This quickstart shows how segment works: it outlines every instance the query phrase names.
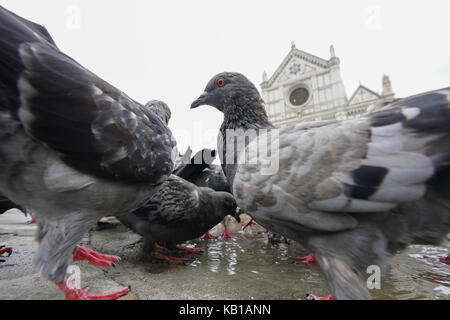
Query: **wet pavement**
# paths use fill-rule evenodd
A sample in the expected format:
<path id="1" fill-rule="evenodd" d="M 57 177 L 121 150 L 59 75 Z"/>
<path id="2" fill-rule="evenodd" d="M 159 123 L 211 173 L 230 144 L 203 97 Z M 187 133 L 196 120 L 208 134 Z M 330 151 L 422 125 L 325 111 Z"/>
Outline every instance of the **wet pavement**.
<path id="1" fill-rule="evenodd" d="M 306 294 L 327 295 L 329 292 L 316 264 L 303 265 L 295 264 L 287 256 L 303 256 L 309 254 L 303 247 L 291 240 L 289 244 L 273 242 L 268 235 L 257 233 L 263 229 L 257 226 L 252 226 L 243 231 L 238 224 L 229 222 L 229 228 L 236 238 L 232 239 L 195 240 L 188 242 L 188 246 L 205 248 L 204 253 L 191 255 L 192 260 L 182 265 L 172 265 L 159 261 L 152 261 L 142 255 L 140 236 L 130 232 L 113 218 L 105 218 L 103 222 L 84 236 L 80 244 L 103 253 L 119 255 L 122 259 L 114 270 L 91 266 L 85 261 L 73 263 L 81 268 L 81 287 L 89 286 L 92 294 L 111 291 L 127 285 L 131 286 L 131 292 L 120 299 L 293 299 L 304 298 Z M 441 247 L 421 246 L 411 246 L 394 258 L 390 274 L 382 277 L 381 289 L 371 290 L 374 299 L 450 299 L 450 266 L 438 261 L 437 257 L 450 254 L 450 242 L 446 241 Z M 12 210 L 0 216 L 0 243 L 15 248 L 11 256 L 0 258 L 6 261 L 0 263 L 0 299 L 62 299 L 63 295 L 51 282 L 40 277 L 33 269 L 32 259 L 38 247 L 34 240 L 36 225 L 26 225 L 27 218 L 17 210 Z M 210 232 L 219 236 L 223 230 L 223 225 L 218 225 Z"/>

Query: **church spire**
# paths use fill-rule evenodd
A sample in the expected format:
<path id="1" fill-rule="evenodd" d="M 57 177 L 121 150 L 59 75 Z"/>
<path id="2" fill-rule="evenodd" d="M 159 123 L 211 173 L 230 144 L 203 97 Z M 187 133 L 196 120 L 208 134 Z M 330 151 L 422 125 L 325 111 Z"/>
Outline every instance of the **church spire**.
<path id="1" fill-rule="evenodd" d="M 382 90 L 382 95 L 385 96 L 389 95 L 393 93 L 392 90 L 391 82 L 389 76 L 385 75 L 383 75 L 382 82 L 383 92 Z"/>
<path id="2" fill-rule="evenodd" d="M 296 48 L 296 46 L 294 41 L 291 41 L 291 50 L 297 49 Z"/>
<path id="3" fill-rule="evenodd" d="M 330 54 L 331 58 L 335 58 L 336 57 L 335 52 L 334 46 L 332 45 L 330 45 Z"/>

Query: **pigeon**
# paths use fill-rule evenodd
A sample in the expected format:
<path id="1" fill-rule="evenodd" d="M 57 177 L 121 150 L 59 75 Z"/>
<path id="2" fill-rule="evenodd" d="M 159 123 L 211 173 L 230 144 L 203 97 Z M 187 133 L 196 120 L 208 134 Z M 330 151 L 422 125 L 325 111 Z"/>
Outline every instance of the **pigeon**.
<path id="1" fill-rule="evenodd" d="M 165 122 L 167 126 L 171 117 L 171 111 L 167 104 L 165 102 L 158 100 L 151 100 L 145 104 L 145 107 L 153 111 L 161 120 Z"/>
<path id="2" fill-rule="evenodd" d="M 0 7 L 0 140 L 0 192 L 12 201 L 26 208 L 32 208 L 38 221 L 37 240 L 40 244 L 33 262 L 41 274 L 55 283 L 64 293 L 66 299 L 114 299 L 129 292 L 128 286 L 116 292 L 96 295 L 89 294 L 88 290 L 67 285 L 70 276 L 66 271 L 72 261 L 87 260 L 92 264 L 102 266 L 113 266 L 119 257 L 101 254 L 77 245 L 85 232 L 103 216 L 118 215 L 133 211 L 152 196 L 173 171 L 176 142 L 169 128 L 156 114 L 92 73 L 58 49 L 45 28 Z"/>
<path id="3" fill-rule="evenodd" d="M 411 244 L 439 244 L 450 228 L 450 87 L 436 90 L 401 99 L 374 112 L 357 119 L 318 121 L 276 129 L 268 119 L 262 98 L 253 83 L 240 73 L 225 72 L 214 76 L 208 83 L 204 92 L 191 106 L 210 105 L 223 112 L 224 116 L 218 139 L 218 149 L 223 168 L 239 207 L 266 228 L 297 241 L 313 252 L 323 273 L 333 297 L 337 299 L 371 299 L 366 283 L 376 267 L 386 273 L 392 255 Z M 258 143 L 262 156 L 257 157 Z M 269 144 L 271 153 L 263 149 Z M 244 143 L 234 140 L 237 135 Z M 245 133 L 249 139 L 241 139 Z"/>
<path id="4" fill-rule="evenodd" d="M 216 157 L 216 150 L 206 149 L 199 150 L 189 161 L 185 160 L 193 153 L 189 147 L 188 150 L 181 161 L 183 164 L 179 165 L 173 173 L 200 187 L 207 187 L 217 191 L 229 192 L 232 195 L 230 186 L 221 166 L 212 164 Z M 224 225 L 224 232 L 220 235 L 224 238 L 232 239 L 235 238 L 228 230 L 228 217 L 225 217 L 221 223 Z M 204 239 L 214 239 L 215 237 L 208 232 L 204 235 Z"/>
<path id="5" fill-rule="evenodd" d="M 239 218 L 240 212 L 232 195 L 227 192 L 218 192 L 206 187 L 199 187 L 175 175 L 171 175 L 168 179 L 163 182 L 160 189 L 138 209 L 126 215 L 118 217 L 121 222 L 143 237 L 143 250 L 145 254 L 152 254 L 155 242 L 161 242 L 168 243 L 170 247 L 198 237 L 205 233 L 231 213 Z M 160 254 L 156 256 L 172 263 L 179 263 L 181 259 Z"/>

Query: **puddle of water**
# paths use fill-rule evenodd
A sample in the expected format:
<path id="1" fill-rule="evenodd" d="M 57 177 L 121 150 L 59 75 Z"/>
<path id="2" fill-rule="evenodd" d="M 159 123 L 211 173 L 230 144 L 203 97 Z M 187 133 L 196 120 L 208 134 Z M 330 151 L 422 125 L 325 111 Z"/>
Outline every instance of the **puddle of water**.
<path id="1" fill-rule="evenodd" d="M 242 233 L 237 239 L 225 239 L 219 238 L 212 240 L 196 240 L 188 242 L 189 246 L 205 248 L 204 253 L 192 255 L 194 259 L 186 265 L 169 265 L 162 262 L 153 263 L 136 261 L 132 263 L 139 273 L 139 278 L 151 278 L 151 282 L 167 292 L 172 292 L 186 299 L 291 299 L 304 298 L 309 291 L 321 294 L 326 294 L 326 286 L 317 268 L 295 265 L 288 259 L 288 255 L 303 255 L 308 253 L 298 244 L 269 244 L 266 235 L 245 237 Z"/>
<path id="2" fill-rule="evenodd" d="M 194 255 L 193 261 L 183 267 L 163 264 L 147 264 L 142 270 L 144 278 L 150 277 L 167 292 L 175 292 L 187 299 L 292 299 L 304 298 L 308 292 L 318 295 L 325 295 L 329 293 L 325 282 L 316 264 L 305 265 L 292 263 L 288 256 L 303 256 L 309 253 L 303 247 L 292 241 L 288 244 L 273 244 L 268 241 L 267 235 L 259 235 L 240 233 L 237 239 L 217 239 L 208 241 L 198 240 L 188 242 L 189 246 L 206 248 L 202 254 Z M 392 271 L 382 279 L 382 289 L 370 291 L 374 299 L 450 299 L 450 266 L 431 259 L 425 259 L 422 255 L 444 254 L 448 248 L 413 246 L 394 258 Z"/>
<path id="3" fill-rule="evenodd" d="M 310 253 L 294 241 L 289 244 L 275 244 L 270 242 L 267 234 L 259 234 L 252 227 L 236 233 L 237 239 L 227 239 L 219 238 L 206 241 L 201 239 L 190 241 L 186 245 L 206 249 L 202 254 L 193 254 L 193 260 L 186 265 L 170 265 L 164 262 L 151 262 L 143 260 L 140 254 L 140 245 L 135 245 L 139 237 L 119 229 L 96 232 L 98 239 L 94 242 L 110 244 L 107 249 L 99 248 L 95 249 L 111 253 L 112 247 L 127 249 L 116 253 L 124 258 L 120 264 L 121 268 L 138 279 L 141 289 L 150 288 L 157 288 L 180 299 L 275 299 L 279 300 L 304 298 L 309 293 L 324 296 L 330 294 L 317 264 L 295 264 L 287 256 L 304 256 Z M 442 247 L 425 246 L 411 246 L 393 258 L 391 272 L 382 276 L 381 289 L 371 290 L 372 298 L 377 299 L 450 299 L 450 266 L 438 261 L 438 257 L 450 254 L 450 242 L 446 242 Z"/>

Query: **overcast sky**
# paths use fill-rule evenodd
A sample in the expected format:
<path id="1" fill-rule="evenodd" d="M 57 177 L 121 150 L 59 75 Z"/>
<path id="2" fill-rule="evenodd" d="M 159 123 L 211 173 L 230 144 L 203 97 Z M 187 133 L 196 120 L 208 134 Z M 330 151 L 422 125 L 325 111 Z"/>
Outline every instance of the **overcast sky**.
<path id="1" fill-rule="evenodd" d="M 341 74 L 349 98 L 360 82 L 376 92 L 381 92 L 381 79 L 383 74 L 389 75 L 397 98 L 450 85 L 450 18 L 450 0 L 436 1 L 381 1 L 377 0 L 337 1 L 252 1 L 208 0 L 152 1 L 132 0 L 122 1 L 100 0 L 0 0 L 1 5 L 30 20 L 45 25 L 61 50 L 107 81 L 142 103 L 152 99 L 164 100 L 172 109 L 171 129 L 175 133 L 181 152 L 190 144 L 196 149 L 203 147 L 215 147 L 217 133 L 223 117 L 216 109 L 204 106 L 190 111 L 189 106 L 203 91 L 208 80 L 217 73 L 224 71 L 237 71 L 244 74 L 259 87 L 264 70 L 270 77 L 289 51 L 291 41 L 295 41 L 298 49 L 329 59 L 329 47 L 332 43 L 341 62 Z"/>

